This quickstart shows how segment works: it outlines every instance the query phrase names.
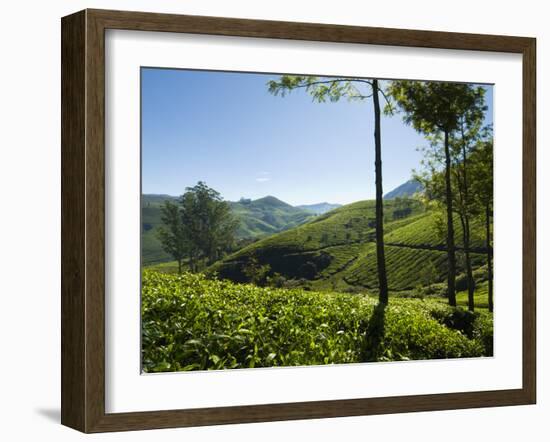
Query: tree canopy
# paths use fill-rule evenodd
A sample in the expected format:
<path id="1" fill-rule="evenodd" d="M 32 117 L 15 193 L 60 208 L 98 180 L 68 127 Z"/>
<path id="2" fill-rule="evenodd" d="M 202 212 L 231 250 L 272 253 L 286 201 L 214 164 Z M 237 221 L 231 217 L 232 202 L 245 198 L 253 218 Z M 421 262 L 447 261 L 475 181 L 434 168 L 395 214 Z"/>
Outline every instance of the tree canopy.
<path id="1" fill-rule="evenodd" d="M 390 83 L 387 90 L 396 103 L 404 112 L 403 120 L 417 131 L 426 134 L 431 134 L 440 131 L 449 133 L 459 129 L 459 124 L 462 119 L 468 127 L 478 120 L 482 119 L 487 107 L 484 100 L 485 91 L 484 87 L 476 87 L 469 84 L 459 83 L 427 81 L 395 80 Z M 386 111 L 392 110 L 391 104 L 387 104 Z"/>
<path id="2" fill-rule="evenodd" d="M 197 270 L 198 260 L 206 260 L 206 264 L 211 264 L 218 259 L 233 246 L 235 239 L 235 234 L 239 221 L 233 216 L 229 204 L 223 200 L 218 192 L 199 181 L 195 186 L 186 188 L 185 193 L 179 197 L 178 204 L 166 201 L 162 208 L 162 220 L 164 225 L 159 232 L 159 238 L 165 251 L 173 256 L 179 262 L 179 268 L 181 272 L 181 261 L 186 257 L 189 261 L 190 270 Z"/>

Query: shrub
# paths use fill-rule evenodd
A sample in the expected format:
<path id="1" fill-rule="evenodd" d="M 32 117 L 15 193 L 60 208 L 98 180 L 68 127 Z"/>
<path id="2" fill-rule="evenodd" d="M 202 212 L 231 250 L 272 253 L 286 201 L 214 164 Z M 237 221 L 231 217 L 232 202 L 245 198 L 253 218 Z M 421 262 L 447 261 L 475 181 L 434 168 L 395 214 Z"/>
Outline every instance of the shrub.
<path id="1" fill-rule="evenodd" d="M 243 270 L 244 275 L 246 276 L 251 283 L 258 285 L 264 285 L 271 270 L 270 264 L 261 265 L 256 257 L 251 257 Z"/>
<path id="2" fill-rule="evenodd" d="M 426 302 L 409 299 L 403 299 L 397 304 L 390 304 L 385 313 L 383 336 L 381 343 L 377 346 L 370 346 L 375 353 L 366 352 L 368 361 L 377 360 L 439 359 L 448 358 L 475 357 L 483 355 L 484 347 L 477 341 L 469 339 L 459 332 L 449 328 L 431 318 L 428 313 L 430 305 Z M 381 321 L 379 317 L 377 321 Z"/>
<path id="3" fill-rule="evenodd" d="M 493 356 L 493 318 L 491 313 L 484 311 L 471 312 L 460 307 L 453 307 L 441 304 L 438 306 L 433 306 L 431 310 L 432 317 L 444 325 L 452 329 L 459 331 L 467 337 L 476 341 L 484 349 L 483 356 Z"/>
<path id="4" fill-rule="evenodd" d="M 431 311 L 432 316 L 440 322 L 448 327 L 461 332 L 472 339 L 474 323 L 476 318 L 476 313 L 458 307 L 454 308 L 450 306 L 445 308 L 435 309 Z"/>
<path id="5" fill-rule="evenodd" d="M 468 289 L 468 280 L 466 274 L 461 274 L 457 276 L 455 280 L 455 287 L 456 291 L 464 291 Z"/>
<path id="6" fill-rule="evenodd" d="M 300 266 L 299 273 L 302 277 L 309 280 L 314 278 L 316 276 L 317 272 L 317 267 L 314 262 L 308 261 L 305 262 L 305 263 Z"/>
<path id="7" fill-rule="evenodd" d="M 492 315 L 488 312 L 477 312 L 476 314 L 477 316 L 473 326 L 473 338 L 479 342 L 484 346 L 485 350 L 485 356 L 493 356 L 493 319 Z"/>
<path id="8" fill-rule="evenodd" d="M 473 277 L 476 284 L 477 285 L 487 281 L 488 277 L 487 269 L 487 265 L 481 266 L 483 267 L 478 268 L 473 271 Z"/>
<path id="9" fill-rule="evenodd" d="M 436 283 L 425 287 L 423 289 L 424 294 L 427 296 L 441 297 L 446 298 L 447 296 L 447 284 L 445 283 Z"/>
<path id="10" fill-rule="evenodd" d="M 277 288 L 281 288 L 285 287 L 287 283 L 287 279 L 282 275 L 278 273 L 275 273 L 275 274 L 266 278 L 267 285 L 273 287 Z"/>

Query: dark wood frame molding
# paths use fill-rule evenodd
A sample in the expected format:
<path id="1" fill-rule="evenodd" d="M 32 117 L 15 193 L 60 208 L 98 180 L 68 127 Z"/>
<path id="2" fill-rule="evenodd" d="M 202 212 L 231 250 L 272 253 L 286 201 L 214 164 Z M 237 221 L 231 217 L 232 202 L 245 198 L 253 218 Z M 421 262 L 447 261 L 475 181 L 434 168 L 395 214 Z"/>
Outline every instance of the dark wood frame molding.
<path id="1" fill-rule="evenodd" d="M 528 404 L 534 404 L 536 399 L 536 155 L 536 40 L 532 38 L 286 22 L 100 10 L 85 10 L 62 18 L 62 339 L 62 401 L 61 420 L 63 424 L 84 432 L 98 432 L 316 418 Z M 104 38 L 106 29 L 119 29 L 334 42 L 516 53 L 523 55 L 523 383 L 521 389 L 276 404 L 107 414 L 105 408 L 105 330 L 104 326 L 105 174 L 104 170 L 105 130 Z"/>

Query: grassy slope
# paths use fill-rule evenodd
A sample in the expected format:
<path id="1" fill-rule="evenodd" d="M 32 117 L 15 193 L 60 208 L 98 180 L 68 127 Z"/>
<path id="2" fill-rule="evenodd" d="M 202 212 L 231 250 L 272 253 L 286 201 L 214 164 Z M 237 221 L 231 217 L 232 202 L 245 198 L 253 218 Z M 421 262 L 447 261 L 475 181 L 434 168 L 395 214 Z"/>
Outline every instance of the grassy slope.
<path id="1" fill-rule="evenodd" d="M 492 354 L 492 315 L 484 312 L 474 314 L 451 308 L 436 300 L 404 299 L 392 299 L 385 310 L 376 307 L 376 298 L 364 293 L 356 295 L 267 288 L 261 288 L 248 284 L 235 284 L 227 281 L 209 280 L 198 274 L 168 275 L 146 269 L 143 273 L 142 308 L 143 330 L 143 357 L 144 369 L 149 372 L 324 364 L 398 360 L 472 357 Z"/>
<path id="2" fill-rule="evenodd" d="M 475 309 L 488 309 L 488 286 L 487 282 L 481 282 L 476 288 L 474 295 Z M 457 292 L 457 305 L 464 307 L 468 307 L 468 295 L 467 290 Z"/>
<path id="3" fill-rule="evenodd" d="M 253 255 L 262 263 L 268 263 L 272 269 L 288 278 L 310 278 L 312 288 L 322 290 L 342 290 L 352 287 L 377 288 L 376 255 L 374 237 L 374 201 L 361 201 L 337 209 L 295 228 L 261 240 L 228 257 L 213 268 L 220 276 L 243 282 L 247 280 L 242 273 L 243 267 Z M 410 290 L 422 285 L 444 281 L 447 269 L 444 239 L 437 231 L 438 218 L 435 214 L 423 212 L 420 206 L 414 206 L 411 214 L 405 219 L 393 220 L 392 214 L 396 208 L 394 201 L 385 201 L 385 225 L 386 257 L 390 290 Z M 483 227 L 474 221 L 472 225 L 472 246 L 478 252 L 483 252 Z M 481 253 L 471 253 L 475 269 L 484 264 L 485 256 Z M 457 220 L 456 225 L 457 245 L 461 245 L 462 228 Z M 314 264 L 315 276 L 311 277 L 311 265 L 307 262 Z M 458 252 L 459 262 L 462 254 Z"/>

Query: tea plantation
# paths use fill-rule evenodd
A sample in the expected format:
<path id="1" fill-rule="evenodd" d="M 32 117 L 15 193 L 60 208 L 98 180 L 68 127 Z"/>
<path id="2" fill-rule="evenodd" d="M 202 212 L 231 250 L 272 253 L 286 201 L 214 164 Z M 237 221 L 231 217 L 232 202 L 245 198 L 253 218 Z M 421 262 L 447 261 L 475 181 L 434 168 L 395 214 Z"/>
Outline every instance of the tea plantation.
<path id="1" fill-rule="evenodd" d="M 386 308 L 377 307 L 377 299 L 366 292 L 357 294 L 308 291 L 301 289 L 277 289 L 206 278 L 203 274 L 185 273 L 181 275 L 163 273 L 144 269 L 142 285 L 142 351 L 144 372 L 153 372 L 287 366 L 424 359 L 492 356 L 492 315 L 486 312 L 472 312 L 447 306 L 443 299 L 414 299 L 392 298 Z"/>
<path id="2" fill-rule="evenodd" d="M 229 279 L 236 282 L 249 282 L 244 271 L 253 258 L 261 264 L 269 265 L 271 275 L 278 274 L 287 280 L 299 281 L 301 287 L 319 291 L 355 291 L 376 290 L 378 284 L 374 221 L 375 202 L 367 199 L 338 208 L 296 227 L 260 240 L 215 263 L 208 271 L 216 274 L 223 279 Z M 391 294 L 398 295 L 445 282 L 447 273 L 447 258 L 444 233 L 440 232 L 438 214 L 424 209 L 419 203 L 409 200 L 406 215 L 400 216 L 404 211 L 395 200 L 385 201 L 385 241 L 387 276 Z M 479 220 L 473 220 L 471 226 L 471 256 L 474 270 L 481 269 L 486 263 L 483 226 Z M 462 227 L 457 217 L 455 223 L 459 275 L 465 271 L 462 264 Z M 486 274 L 478 272 L 477 282 L 482 282 Z"/>

